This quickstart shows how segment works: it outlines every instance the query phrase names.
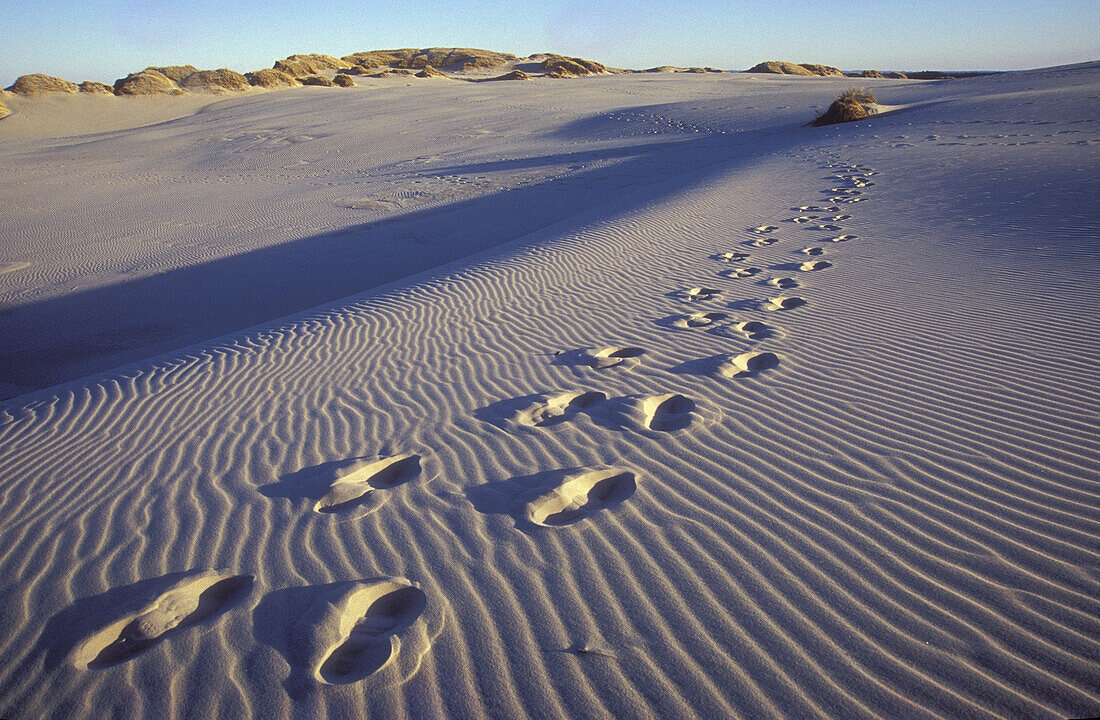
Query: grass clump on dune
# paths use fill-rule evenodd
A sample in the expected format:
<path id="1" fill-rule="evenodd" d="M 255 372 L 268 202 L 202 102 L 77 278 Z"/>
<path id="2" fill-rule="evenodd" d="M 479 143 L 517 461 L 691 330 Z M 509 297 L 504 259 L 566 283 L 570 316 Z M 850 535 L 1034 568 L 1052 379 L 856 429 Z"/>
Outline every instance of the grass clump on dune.
<path id="1" fill-rule="evenodd" d="M 838 97 L 823 114 L 814 119 L 810 124 L 816 127 L 831 124 L 856 121 L 865 119 L 875 112 L 873 106 L 877 104 L 872 92 L 863 88 L 850 87 L 842 93 Z"/>

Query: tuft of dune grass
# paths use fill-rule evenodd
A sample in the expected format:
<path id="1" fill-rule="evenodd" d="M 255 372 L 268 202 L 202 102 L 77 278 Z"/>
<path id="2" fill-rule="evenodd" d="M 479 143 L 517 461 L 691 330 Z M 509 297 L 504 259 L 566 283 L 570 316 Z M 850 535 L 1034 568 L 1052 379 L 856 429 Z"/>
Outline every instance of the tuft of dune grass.
<path id="1" fill-rule="evenodd" d="M 870 90 L 853 86 L 842 92 L 823 114 L 814 119 L 810 124 L 816 127 L 846 122 L 851 122 L 865 119 L 875 112 L 872 106 L 877 104 L 873 94 Z"/>

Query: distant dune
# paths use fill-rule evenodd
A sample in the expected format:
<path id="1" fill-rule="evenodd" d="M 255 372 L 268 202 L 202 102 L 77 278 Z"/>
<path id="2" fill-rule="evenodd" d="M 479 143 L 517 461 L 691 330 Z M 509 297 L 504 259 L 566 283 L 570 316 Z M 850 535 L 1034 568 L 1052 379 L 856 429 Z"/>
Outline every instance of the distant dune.
<path id="1" fill-rule="evenodd" d="M 291 87 L 301 86 L 301 84 L 296 78 L 280 70 L 267 68 L 253 72 L 247 73 L 246 77 L 252 86 L 264 88 Z"/>
<path id="2" fill-rule="evenodd" d="M 510 54 L 481 49 L 433 47 L 361 51 L 340 57 L 319 53 L 293 54 L 274 63 L 272 67 L 244 73 L 225 68 L 205 70 L 189 65 L 151 66 L 116 80 L 113 85 L 91 81 L 79 84 L 37 72 L 21 76 L 7 90 L 24 97 L 41 95 L 82 93 L 125 96 L 152 95 L 217 94 L 246 92 L 254 88 L 266 90 L 312 85 L 328 85 L 317 77 L 335 82 L 335 74 L 360 75 L 380 79 L 402 76 L 414 76 L 422 79 L 447 77 L 466 80 L 551 78 L 565 79 L 622 73 L 722 73 L 721 69 L 708 66 L 683 67 L 664 65 L 642 70 L 618 69 L 587 59 L 550 53 L 539 53 L 523 58 Z M 947 73 L 926 70 L 916 73 L 885 72 L 872 69 L 854 73 L 845 73 L 835 67 L 819 64 L 766 60 L 744 72 L 806 76 L 836 77 L 840 76 L 900 79 L 937 79 L 970 76 L 983 73 Z M 487 70 L 502 69 L 505 74 L 492 78 L 484 76 Z M 334 84 L 344 87 L 355 87 L 354 81 L 342 80 Z"/>
<path id="3" fill-rule="evenodd" d="M 13 85 L 7 89 L 11 92 L 23 95 L 33 95 L 58 92 L 65 93 L 75 93 L 79 91 L 79 87 L 74 83 L 55 77 L 36 73 L 19 77 Z"/>
<path id="4" fill-rule="evenodd" d="M 837 68 L 823 65 L 804 63 L 799 64 L 783 61 L 768 61 L 757 64 L 745 72 L 752 73 L 764 73 L 809 76 L 813 75 L 820 76 L 843 76 L 842 71 Z"/>

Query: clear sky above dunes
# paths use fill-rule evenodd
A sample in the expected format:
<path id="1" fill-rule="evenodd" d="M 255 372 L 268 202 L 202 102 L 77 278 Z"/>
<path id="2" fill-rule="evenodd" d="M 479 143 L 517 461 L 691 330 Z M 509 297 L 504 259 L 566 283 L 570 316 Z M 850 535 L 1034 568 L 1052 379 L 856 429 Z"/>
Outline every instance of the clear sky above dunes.
<path id="1" fill-rule="evenodd" d="M 744 69 L 759 61 L 773 59 L 823 63 L 847 69 L 1021 69 L 1100 59 L 1100 5 L 1094 0 L 1061 0 L 1049 4 L 1028 0 L 930 0 L 918 3 L 881 0 L 775 0 L 749 3 L 726 0 L 687 2 L 648 0 L 470 0 L 463 2 L 377 0 L 365 3 L 318 0 L 308 3 L 273 0 L 1 0 L 0 26 L 8 29 L 0 46 L 0 83 L 6 86 L 22 73 L 43 72 L 78 81 L 89 79 L 109 82 L 148 65 L 189 63 L 204 68 L 229 67 L 241 72 L 270 66 L 275 60 L 300 51 L 341 55 L 360 50 L 401 47 L 468 46 L 525 54 L 547 51 L 583 56 L 615 66 L 641 68 L 664 64 Z"/>

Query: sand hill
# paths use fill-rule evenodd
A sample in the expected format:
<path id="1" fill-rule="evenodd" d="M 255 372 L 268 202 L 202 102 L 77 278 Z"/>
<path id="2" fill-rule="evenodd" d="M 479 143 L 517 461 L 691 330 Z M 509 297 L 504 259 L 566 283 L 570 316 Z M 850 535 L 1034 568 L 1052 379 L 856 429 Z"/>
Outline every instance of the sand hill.
<path id="1" fill-rule="evenodd" d="M 229 92 L 241 92 L 249 90 L 251 86 L 248 80 L 244 75 L 228 69 L 223 68 L 216 70 L 207 70 L 190 73 L 178 82 L 181 88 L 190 92 L 219 94 Z"/>
<path id="2" fill-rule="evenodd" d="M 529 80 L 532 78 L 522 70 L 516 69 L 508 73 L 487 79 L 492 80 L 499 80 L 503 81 L 514 80 Z"/>
<path id="3" fill-rule="evenodd" d="M 114 85 L 114 91 L 116 95 L 147 95 L 170 94 L 182 94 L 182 90 L 176 82 L 160 71 L 152 68 L 146 69 L 129 75 L 116 81 Z"/>
<path id="4" fill-rule="evenodd" d="M 275 62 L 274 69 L 285 73 L 293 77 L 301 77 L 320 74 L 327 70 L 341 70 L 353 67 L 352 63 L 329 55 L 321 54 L 297 54 Z"/>
<path id="5" fill-rule="evenodd" d="M 294 87 L 302 84 L 294 77 L 282 71 L 269 68 L 267 68 L 245 74 L 251 86 L 265 88 Z"/>
<path id="6" fill-rule="evenodd" d="M 114 91 L 113 87 L 104 83 L 92 81 L 83 81 L 79 87 L 80 92 L 85 93 L 104 95 L 113 95 Z"/>
<path id="7" fill-rule="evenodd" d="M 515 59 L 515 55 L 471 48 L 425 48 L 419 49 L 381 50 L 360 52 L 345 56 L 341 60 L 368 70 L 381 67 L 421 69 L 426 67 L 462 69 L 466 70 L 497 67 Z"/>
<path id="8" fill-rule="evenodd" d="M 324 75 L 307 75 L 298 78 L 302 85 L 311 86 L 332 87 L 334 86 L 334 82 Z"/>
<path id="9" fill-rule="evenodd" d="M 79 91 L 79 87 L 74 83 L 55 77 L 43 74 L 36 73 L 21 76 L 6 90 L 10 92 L 22 95 L 34 95 L 48 93 L 75 93 Z"/>
<path id="10" fill-rule="evenodd" d="M 807 63 L 798 64 L 784 61 L 768 61 L 757 64 L 745 72 L 752 73 L 762 73 L 796 75 L 808 76 L 812 75 L 828 77 L 833 76 L 840 76 L 844 74 L 837 68 L 823 65 Z"/>
<path id="11" fill-rule="evenodd" d="M 549 54 L 544 54 L 541 65 L 548 77 L 561 78 L 569 78 L 593 75 L 606 74 L 610 72 L 607 67 L 599 63 L 581 58 Z"/>

